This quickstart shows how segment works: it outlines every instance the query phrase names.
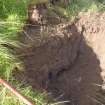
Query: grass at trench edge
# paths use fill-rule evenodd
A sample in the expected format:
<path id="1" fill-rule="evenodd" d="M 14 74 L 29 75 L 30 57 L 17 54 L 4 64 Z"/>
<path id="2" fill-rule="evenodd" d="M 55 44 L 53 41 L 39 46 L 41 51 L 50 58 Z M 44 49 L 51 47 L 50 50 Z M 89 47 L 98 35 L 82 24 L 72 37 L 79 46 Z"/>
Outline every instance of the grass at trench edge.
<path id="1" fill-rule="evenodd" d="M 45 103 L 46 101 L 45 96 L 47 95 L 37 92 L 33 92 L 31 88 L 32 87 L 28 87 L 24 86 L 16 81 L 14 79 L 12 76 L 12 69 L 13 71 L 14 67 L 22 65 L 21 64 L 21 62 L 16 58 L 15 57 L 8 48 L 3 46 L 5 44 L 9 45 L 8 44 L 18 47 L 19 42 L 18 41 L 18 37 L 17 32 L 21 31 L 22 28 L 24 24 L 27 17 L 27 8 L 28 0 L 0 0 L 0 77 L 8 81 L 9 82 L 20 91 L 23 95 L 27 96 L 27 97 L 35 102 L 36 105 L 41 105 Z M 8 90 L 2 86 L 0 84 L 0 105 L 26 105 L 21 101 Z"/>

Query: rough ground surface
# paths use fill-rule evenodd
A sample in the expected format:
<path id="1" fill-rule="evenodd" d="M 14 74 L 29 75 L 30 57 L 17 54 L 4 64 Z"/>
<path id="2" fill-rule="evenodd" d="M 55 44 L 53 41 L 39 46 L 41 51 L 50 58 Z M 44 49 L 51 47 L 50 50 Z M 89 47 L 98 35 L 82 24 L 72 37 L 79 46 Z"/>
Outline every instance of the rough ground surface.
<path id="1" fill-rule="evenodd" d="M 20 50 L 19 55 L 20 53 L 20 59 L 22 59 L 24 63 L 25 67 L 25 71 L 17 74 L 16 78 L 20 80 L 24 81 L 29 84 L 34 88 L 44 90 L 45 90 L 52 93 L 51 94 L 57 101 L 62 100 L 69 100 L 70 102 L 64 104 L 73 105 L 102 105 L 96 98 L 96 96 L 100 96 L 98 95 L 101 89 L 97 84 L 102 84 L 102 80 L 104 80 L 105 76 L 104 77 L 105 53 L 104 45 L 105 39 L 105 34 L 104 36 L 105 30 L 104 31 L 105 23 L 105 14 L 99 14 L 93 13 L 95 14 L 87 14 L 81 17 L 79 21 L 75 24 L 59 24 L 47 26 L 45 27 L 50 27 L 50 29 L 48 28 L 43 28 L 43 31 L 40 31 L 41 27 L 39 26 L 29 26 L 25 28 L 25 32 L 21 38 L 21 41 L 25 43 L 25 44 L 30 46 Z M 44 32 L 45 36 L 41 34 Z"/>

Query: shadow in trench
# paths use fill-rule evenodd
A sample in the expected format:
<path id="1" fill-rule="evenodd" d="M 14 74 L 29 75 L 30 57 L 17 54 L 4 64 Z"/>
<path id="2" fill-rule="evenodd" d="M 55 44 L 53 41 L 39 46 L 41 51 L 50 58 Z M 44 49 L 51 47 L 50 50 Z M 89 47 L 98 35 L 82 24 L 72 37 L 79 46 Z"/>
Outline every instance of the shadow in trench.
<path id="1" fill-rule="evenodd" d="M 100 105 L 94 98 L 101 88 L 96 85 L 98 84 L 102 84 L 102 81 L 100 75 L 101 70 L 100 65 L 100 63 L 96 55 L 92 49 L 92 48 L 88 46 L 83 36 L 83 32 L 79 33 L 75 25 L 75 24 L 65 26 L 62 30 L 63 31 L 62 35 L 56 33 L 52 36 L 50 36 L 50 34 L 45 43 L 41 43 L 40 46 L 36 47 L 34 45 L 30 47 L 22 48 L 19 52 L 20 58 L 23 62 L 25 67 L 23 72 L 17 72 L 15 75 L 16 79 L 20 81 L 26 82 L 24 83 L 31 85 L 34 89 L 38 89 L 38 90 L 51 92 L 52 97 L 58 101 L 69 100 L 70 102 L 66 104 L 71 105 Z M 34 35 L 34 31 L 32 34 Z M 30 30 L 32 29 L 27 29 Z"/>

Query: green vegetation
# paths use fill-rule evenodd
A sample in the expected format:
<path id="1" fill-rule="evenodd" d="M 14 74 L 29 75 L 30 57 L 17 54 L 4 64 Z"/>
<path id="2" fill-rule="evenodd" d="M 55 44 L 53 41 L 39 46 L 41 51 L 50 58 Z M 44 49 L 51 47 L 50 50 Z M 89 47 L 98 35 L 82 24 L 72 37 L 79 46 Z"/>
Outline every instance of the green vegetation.
<path id="1" fill-rule="evenodd" d="M 66 9 L 70 18 L 70 19 L 74 20 L 77 16 L 78 18 L 78 16 L 80 13 L 89 12 L 89 13 L 92 12 L 101 12 L 105 11 L 105 7 L 103 4 L 103 7 L 101 3 L 104 3 L 105 1 L 105 0 L 70 0 L 70 4 L 69 5 Z"/>
<path id="2" fill-rule="evenodd" d="M 16 86 L 18 91 L 19 90 L 22 94 L 26 96 L 30 99 L 34 101 L 36 104 L 37 105 L 42 105 L 42 103 L 45 103 L 45 98 L 44 100 L 45 95 L 43 94 L 39 94 L 39 92 L 33 93 L 31 87 L 22 86 L 22 85 L 14 80 L 12 76 L 12 71 L 16 66 L 20 66 L 21 64 L 21 62 L 11 53 L 12 51 L 12 49 L 9 49 L 8 45 L 14 46 L 16 47 L 20 46 L 17 44 L 19 44 L 18 40 L 18 36 L 17 32 L 21 31 L 24 24 L 27 18 L 27 9 L 28 1 L 26 0 L 0 0 L 0 78 L 2 78 L 6 80 L 11 83 L 15 88 Z M 2 86 L 0 84 L 0 105 L 26 105 L 23 103 L 15 96 L 8 90 Z"/>
<path id="3" fill-rule="evenodd" d="M 23 94 L 32 100 L 37 104 L 35 105 L 42 105 L 42 103 L 44 104 L 46 100 L 45 98 L 46 94 L 39 94 L 39 92 L 34 93 L 33 91 L 32 93 L 31 87 L 27 87 L 15 81 L 12 76 L 12 71 L 16 66 L 20 67 L 21 63 L 11 52 L 13 50 L 3 45 L 11 45 L 17 47 L 19 47 L 18 35 L 17 33 L 22 30 L 23 25 L 24 25 L 27 18 L 27 10 L 28 0 L 0 0 L 0 77 L 6 80 L 15 86 Z M 104 0 L 69 0 L 71 1 L 69 5 L 66 10 L 67 10 L 68 13 L 70 18 L 73 19 L 78 16 L 79 13 L 84 12 L 91 12 L 104 11 L 105 9 L 105 7 L 99 6 L 101 5 L 99 4 L 104 2 Z M 25 105 L 25 104 L 18 100 L 18 98 L 12 94 L 11 93 L 11 92 L 2 86 L 0 86 L 0 105 Z"/>

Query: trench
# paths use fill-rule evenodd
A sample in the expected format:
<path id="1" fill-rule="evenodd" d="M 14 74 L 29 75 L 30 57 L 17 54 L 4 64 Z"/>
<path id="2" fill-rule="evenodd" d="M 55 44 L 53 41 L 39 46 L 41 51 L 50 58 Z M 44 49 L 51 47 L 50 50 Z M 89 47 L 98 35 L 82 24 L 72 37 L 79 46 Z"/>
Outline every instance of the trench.
<path id="1" fill-rule="evenodd" d="M 20 40 L 25 46 L 19 49 L 18 54 L 20 60 L 23 61 L 24 66 L 24 70 L 21 72 L 16 72 L 15 78 L 25 84 L 31 85 L 35 90 L 43 91 L 47 91 L 56 101 L 64 101 L 68 100 L 69 102 L 68 103 L 64 103 L 64 105 L 101 105 L 100 99 L 101 87 L 97 85 L 102 83 L 102 78 L 100 74 L 102 70 L 100 66 L 100 59 L 98 58 L 96 53 L 93 48 L 89 45 L 85 36 L 85 32 L 84 28 L 86 28 L 84 24 L 81 27 L 81 31 L 78 30 L 79 26 L 75 23 L 67 23 L 69 24 L 62 22 L 58 23 L 58 20 L 57 23 L 44 25 L 37 24 L 29 25 L 24 27 L 23 32 L 20 33 Z M 102 102 L 104 103 L 103 99 Z M 99 97 L 99 99 L 96 98 Z"/>

